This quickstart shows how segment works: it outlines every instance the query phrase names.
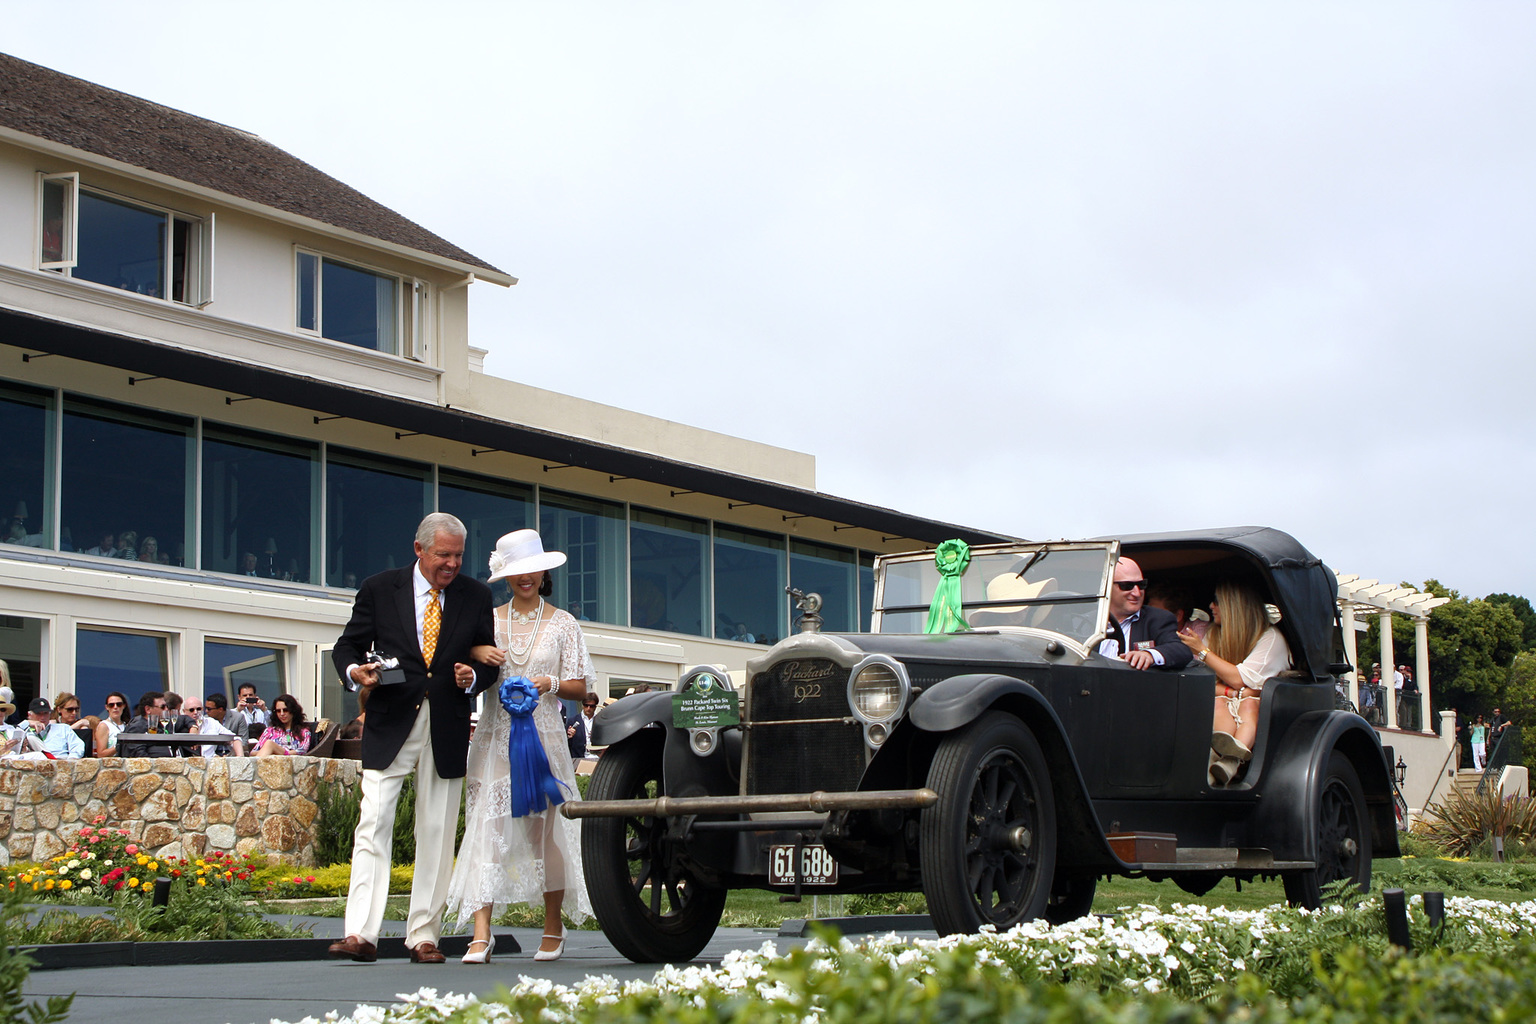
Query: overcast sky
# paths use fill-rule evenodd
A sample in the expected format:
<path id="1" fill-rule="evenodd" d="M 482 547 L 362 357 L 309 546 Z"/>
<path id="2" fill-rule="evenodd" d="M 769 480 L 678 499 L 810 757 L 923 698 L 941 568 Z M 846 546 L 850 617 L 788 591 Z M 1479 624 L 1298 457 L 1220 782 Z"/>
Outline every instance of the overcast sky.
<path id="1" fill-rule="evenodd" d="M 1536 3 L 1101 4 L 757 3 L 97 3 L 7 5 L 0 50 L 259 134 L 521 279 L 514 289 L 474 286 L 471 336 L 500 376 L 816 455 L 820 491 L 968 526 L 1040 539 L 1258 523 L 1286 529 L 1336 569 L 1391 581 L 1436 578 L 1472 597 L 1503 590 L 1536 597 L 1536 545 L 1531 544 L 1536 281 Z"/>

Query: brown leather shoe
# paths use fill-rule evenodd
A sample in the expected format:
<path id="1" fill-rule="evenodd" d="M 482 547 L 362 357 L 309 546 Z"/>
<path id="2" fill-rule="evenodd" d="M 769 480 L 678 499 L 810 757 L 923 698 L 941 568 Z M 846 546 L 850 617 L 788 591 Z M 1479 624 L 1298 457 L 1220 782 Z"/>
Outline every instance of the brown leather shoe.
<path id="1" fill-rule="evenodd" d="M 425 941 L 410 949 L 410 960 L 415 963 L 432 964 L 444 963 L 446 959 L 444 955 L 432 941 Z"/>
<path id="2" fill-rule="evenodd" d="M 327 950 L 327 955 L 332 958 L 343 959 L 349 959 L 359 962 L 374 962 L 377 958 L 377 948 L 375 944 L 367 941 L 356 935 L 348 935 L 345 939 L 331 944 Z"/>

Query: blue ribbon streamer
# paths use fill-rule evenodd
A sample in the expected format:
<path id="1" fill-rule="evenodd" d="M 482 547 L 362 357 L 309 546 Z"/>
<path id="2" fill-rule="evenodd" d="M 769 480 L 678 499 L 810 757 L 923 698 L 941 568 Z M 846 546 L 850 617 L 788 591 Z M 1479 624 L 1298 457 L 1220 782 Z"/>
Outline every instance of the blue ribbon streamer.
<path id="1" fill-rule="evenodd" d="M 536 685 L 526 677 L 515 676 L 506 679 L 500 684 L 498 695 L 502 706 L 508 711 L 511 721 L 509 747 L 512 817 L 520 817 L 539 812 L 566 802 L 560 783 L 552 774 L 547 756 L 538 735 L 532 716 L 540 698 Z"/>

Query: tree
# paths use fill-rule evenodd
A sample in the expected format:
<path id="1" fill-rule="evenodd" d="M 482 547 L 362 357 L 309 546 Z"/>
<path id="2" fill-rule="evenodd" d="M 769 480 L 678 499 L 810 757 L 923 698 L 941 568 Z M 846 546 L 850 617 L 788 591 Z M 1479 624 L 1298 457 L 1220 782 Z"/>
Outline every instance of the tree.
<path id="1" fill-rule="evenodd" d="M 1521 596 L 1504 593 L 1490 594 L 1485 600 L 1493 604 L 1506 605 L 1512 610 L 1521 624 L 1522 630 L 1521 647 L 1527 651 L 1536 649 L 1536 610 L 1528 599 Z"/>
<path id="2" fill-rule="evenodd" d="M 1526 651 L 1516 656 L 1511 666 L 1504 702 L 1501 706 L 1507 716 L 1520 730 L 1523 750 L 1536 750 L 1536 651 Z"/>
<path id="3" fill-rule="evenodd" d="M 1450 601 L 1431 612 L 1428 629 L 1429 659 L 1436 707 L 1488 710 L 1502 701 L 1511 662 L 1522 649 L 1523 633 L 1521 622 L 1510 604 L 1493 602 L 1486 599 L 1468 599 L 1432 579 L 1423 588 Z"/>

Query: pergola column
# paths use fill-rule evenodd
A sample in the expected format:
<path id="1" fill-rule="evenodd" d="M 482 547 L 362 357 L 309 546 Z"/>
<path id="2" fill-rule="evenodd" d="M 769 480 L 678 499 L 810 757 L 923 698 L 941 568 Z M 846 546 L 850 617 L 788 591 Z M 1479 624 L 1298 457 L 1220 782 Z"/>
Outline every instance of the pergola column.
<path id="1" fill-rule="evenodd" d="M 1429 727 L 1431 702 L 1430 697 L 1429 662 L 1429 647 L 1427 639 L 1427 617 L 1415 618 L 1415 647 L 1416 653 L 1415 680 L 1419 685 L 1420 717 L 1422 731 L 1431 731 Z"/>
<path id="2" fill-rule="evenodd" d="M 1379 617 L 1380 637 L 1380 662 L 1382 669 L 1381 683 L 1385 692 L 1386 728 L 1397 728 L 1396 701 L 1397 694 L 1393 686 L 1392 674 L 1395 664 L 1394 660 L 1391 611 L 1382 611 Z"/>
<path id="3" fill-rule="evenodd" d="M 1340 601 L 1343 642 L 1346 660 L 1355 670 L 1353 685 L 1349 688 L 1353 695 L 1357 708 L 1364 707 L 1363 696 L 1360 691 L 1364 674 L 1360 672 L 1357 648 L 1354 611 L 1352 601 Z"/>

